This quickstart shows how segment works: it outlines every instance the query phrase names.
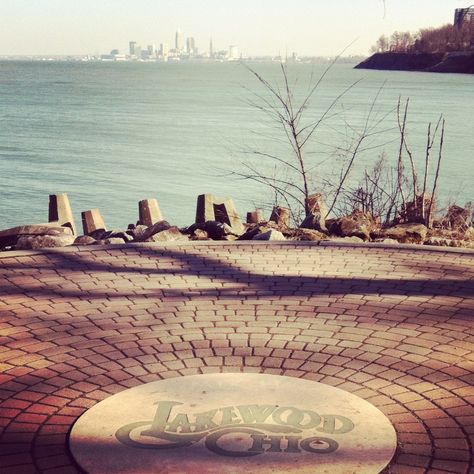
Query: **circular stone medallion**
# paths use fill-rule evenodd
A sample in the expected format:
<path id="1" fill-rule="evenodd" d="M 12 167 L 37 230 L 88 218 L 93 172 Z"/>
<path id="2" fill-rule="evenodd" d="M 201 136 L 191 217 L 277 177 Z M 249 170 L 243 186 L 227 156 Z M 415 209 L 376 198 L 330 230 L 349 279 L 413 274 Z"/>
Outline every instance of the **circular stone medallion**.
<path id="1" fill-rule="evenodd" d="M 106 399 L 85 412 L 74 425 L 70 437 L 70 448 L 74 457 L 81 467 L 91 474 L 140 473 L 277 473 L 379 473 L 391 460 L 396 448 L 396 434 L 389 420 L 376 408 L 362 399 L 342 390 L 316 382 L 281 376 L 244 373 L 200 375 L 163 380 L 131 388 Z"/>

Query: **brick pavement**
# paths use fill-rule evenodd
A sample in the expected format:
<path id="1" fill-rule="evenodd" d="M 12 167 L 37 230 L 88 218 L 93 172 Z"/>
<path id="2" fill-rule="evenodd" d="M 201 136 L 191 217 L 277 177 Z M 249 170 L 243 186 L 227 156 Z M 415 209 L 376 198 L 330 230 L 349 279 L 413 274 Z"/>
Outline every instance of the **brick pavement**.
<path id="1" fill-rule="evenodd" d="M 399 443 L 397 454 L 386 472 L 401 473 L 473 473 L 474 409 L 473 369 L 474 353 L 474 253 L 405 248 L 321 245 L 302 243 L 213 243 L 84 248 L 80 251 L 0 253 L 0 465 L 2 474 L 50 473 L 79 473 L 67 450 L 67 436 L 73 422 L 88 408 L 104 398 L 132 386 L 160 379 L 200 373 L 239 371 L 260 372 L 306 378 L 342 388 L 369 401 L 387 415 L 396 428 Z"/>

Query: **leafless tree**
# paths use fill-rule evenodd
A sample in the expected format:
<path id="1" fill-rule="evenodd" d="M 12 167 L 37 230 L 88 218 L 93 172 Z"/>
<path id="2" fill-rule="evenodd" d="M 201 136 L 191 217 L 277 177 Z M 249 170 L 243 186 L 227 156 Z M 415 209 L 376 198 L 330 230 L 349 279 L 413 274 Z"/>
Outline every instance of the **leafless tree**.
<path id="1" fill-rule="evenodd" d="M 356 81 L 350 84 L 331 100 L 326 108 L 316 118 L 309 107 L 317 89 L 333 65 L 336 60 L 327 67 L 319 78 L 315 80 L 311 74 L 307 91 L 298 97 L 295 91 L 296 85 L 291 82 L 287 64 L 282 62 L 280 66 L 280 82 L 272 83 L 251 67 L 245 66 L 263 88 L 263 94 L 250 91 L 252 98 L 248 103 L 254 108 L 270 118 L 271 123 L 276 124 L 282 132 L 278 139 L 289 145 L 288 152 L 280 155 L 270 150 L 247 149 L 246 153 L 253 158 L 242 163 L 243 171 L 235 171 L 233 174 L 242 178 L 253 180 L 270 188 L 283 205 L 291 209 L 296 221 L 310 212 L 309 199 L 310 195 L 321 190 L 314 188 L 316 179 L 320 177 L 316 157 L 318 152 L 332 153 L 333 157 L 338 156 L 342 163 L 339 179 L 330 185 L 330 203 L 328 214 L 336 208 L 337 201 L 342 194 L 359 154 L 367 150 L 365 143 L 376 135 L 384 131 L 379 129 L 386 116 L 376 117 L 374 111 L 375 105 L 381 89 L 377 93 L 364 121 L 360 126 L 353 126 L 343 119 L 341 110 L 337 107 L 344 96 L 361 81 Z M 326 123 L 338 116 L 344 122 L 340 125 L 346 130 L 346 143 L 341 145 L 327 144 L 315 140 L 316 134 L 323 125 L 331 127 Z M 271 169 L 267 164 L 274 164 L 277 171 Z"/>

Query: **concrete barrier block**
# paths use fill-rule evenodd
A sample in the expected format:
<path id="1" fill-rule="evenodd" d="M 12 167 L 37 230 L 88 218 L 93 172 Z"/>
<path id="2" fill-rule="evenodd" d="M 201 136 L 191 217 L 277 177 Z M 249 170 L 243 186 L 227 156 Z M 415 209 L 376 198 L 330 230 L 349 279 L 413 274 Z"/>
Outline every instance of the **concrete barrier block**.
<path id="1" fill-rule="evenodd" d="M 84 235 L 88 235 L 92 233 L 97 230 L 106 230 L 105 224 L 100 212 L 99 209 L 95 208 L 81 213 L 82 219 L 83 231 Z"/>
<path id="2" fill-rule="evenodd" d="M 208 221 L 215 221 L 214 207 L 215 197 L 210 194 L 203 194 L 198 196 L 197 200 L 196 217 L 196 224 L 202 224 Z"/>
<path id="3" fill-rule="evenodd" d="M 71 228 L 74 235 L 76 235 L 76 229 L 71 207 L 68 196 L 68 195 L 64 193 L 62 194 L 55 194 L 49 196 L 49 203 L 48 222 L 56 222 L 62 226 L 66 226 Z"/>
<path id="4" fill-rule="evenodd" d="M 262 222 L 263 220 L 262 212 L 260 210 L 256 210 L 256 211 L 247 212 L 247 216 L 246 221 L 248 224 L 256 224 Z"/>
<path id="5" fill-rule="evenodd" d="M 139 224 L 149 227 L 153 225 L 158 222 L 163 221 L 163 217 L 156 199 L 145 199 L 138 202 L 139 212 Z"/>
<path id="6" fill-rule="evenodd" d="M 279 206 L 275 206 L 272 212 L 270 217 L 270 221 L 272 221 L 279 225 L 285 226 L 289 226 L 291 212 L 290 214 L 290 209 Z"/>

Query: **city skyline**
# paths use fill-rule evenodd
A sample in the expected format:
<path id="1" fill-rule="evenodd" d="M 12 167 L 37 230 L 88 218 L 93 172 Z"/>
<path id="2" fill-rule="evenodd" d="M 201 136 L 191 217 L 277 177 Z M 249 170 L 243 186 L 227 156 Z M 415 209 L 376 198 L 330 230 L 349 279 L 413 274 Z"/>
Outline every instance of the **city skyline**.
<path id="1" fill-rule="evenodd" d="M 230 45 L 238 45 L 242 55 L 265 56 L 286 55 L 295 52 L 302 56 L 335 56 L 351 44 L 345 55 L 365 55 L 381 34 L 390 35 L 394 30 L 411 31 L 453 22 L 455 8 L 467 7 L 470 2 L 455 0 L 419 0 L 414 4 L 408 0 L 340 0 L 333 2 L 318 0 L 295 0 L 224 1 L 211 0 L 199 5 L 191 0 L 162 0 L 158 2 L 151 0 L 84 0 L 74 3 L 70 0 L 18 0 L 0 6 L 3 22 L 0 34 L 0 55 L 95 55 L 107 53 L 116 48 L 125 54 L 130 38 L 140 44 L 169 44 L 172 50 L 176 45 L 176 31 L 181 29 L 184 49 L 188 38 L 192 38 L 201 51 L 209 51 L 209 41 L 212 37 L 216 50 L 228 49 Z"/>

